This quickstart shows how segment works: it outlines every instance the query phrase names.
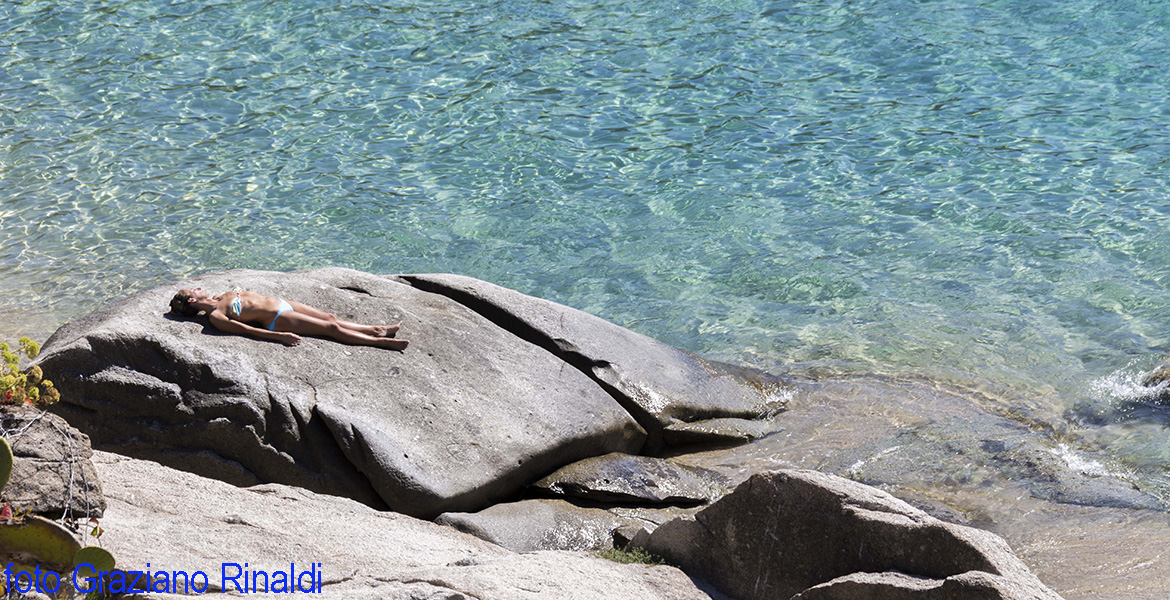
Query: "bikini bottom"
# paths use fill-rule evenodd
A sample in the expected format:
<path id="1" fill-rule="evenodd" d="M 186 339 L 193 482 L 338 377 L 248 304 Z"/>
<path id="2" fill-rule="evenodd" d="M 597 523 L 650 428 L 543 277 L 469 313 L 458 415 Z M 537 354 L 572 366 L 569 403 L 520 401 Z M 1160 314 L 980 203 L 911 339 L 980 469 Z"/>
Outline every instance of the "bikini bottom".
<path id="1" fill-rule="evenodd" d="M 292 306 L 288 304 L 284 299 L 280 299 L 280 304 L 279 309 L 277 313 L 273 319 L 267 327 L 267 329 L 271 331 L 275 331 L 275 326 L 277 318 L 282 314 L 287 311 L 295 312 Z"/>

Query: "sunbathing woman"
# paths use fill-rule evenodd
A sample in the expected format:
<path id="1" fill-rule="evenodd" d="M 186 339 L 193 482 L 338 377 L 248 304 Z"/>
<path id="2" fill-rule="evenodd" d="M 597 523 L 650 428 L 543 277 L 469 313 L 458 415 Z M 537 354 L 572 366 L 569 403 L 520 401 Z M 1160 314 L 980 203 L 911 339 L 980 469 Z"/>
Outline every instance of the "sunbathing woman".
<path id="1" fill-rule="evenodd" d="M 301 334 L 326 337 L 346 344 L 371 346 L 402 351 L 410 344 L 408 340 L 393 339 L 402 324 L 379 326 L 364 325 L 343 320 L 330 313 L 302 304 L 249 291 L 237 290 L 213 296 L 199 288 L 181 290 L 172 298 L 170 306 L 173 313 L 191 318 L 205 311 L 215 329 L 228 333 L 246 335 L 279 342 L 296 347 L 301 341 Z"/>

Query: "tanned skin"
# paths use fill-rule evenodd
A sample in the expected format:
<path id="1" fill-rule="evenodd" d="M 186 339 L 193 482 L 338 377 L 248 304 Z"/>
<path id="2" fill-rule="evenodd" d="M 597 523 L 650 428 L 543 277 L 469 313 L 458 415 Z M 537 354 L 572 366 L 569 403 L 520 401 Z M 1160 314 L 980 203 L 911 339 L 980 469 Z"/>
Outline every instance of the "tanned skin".
<path id="1" fill-rule="evenodd" d="M 286 301 L 293 308 L 277 315 L 280 308 L 280 299 L 249 291 L 238 291 L 241 309 L 238 316 L 231 306 L 237 295 L 236 291 L 213 295 L 199 288 L 181 290 L 176 297 L 193 310 L 205 312 L 216 329 L 226 333 L 250 336 L 279 342 L 291 346 L 300 344 L 302 335 L 325 337 L 345 344 L 369 346 L 402 351 L 409 345 L 409 340 L 394 339 L 402 323 L 390 325 L 366 325 L 343 320 L 332 314 L 297 302 Z M 275 332 L 264 328 L 275 319 Z"/>

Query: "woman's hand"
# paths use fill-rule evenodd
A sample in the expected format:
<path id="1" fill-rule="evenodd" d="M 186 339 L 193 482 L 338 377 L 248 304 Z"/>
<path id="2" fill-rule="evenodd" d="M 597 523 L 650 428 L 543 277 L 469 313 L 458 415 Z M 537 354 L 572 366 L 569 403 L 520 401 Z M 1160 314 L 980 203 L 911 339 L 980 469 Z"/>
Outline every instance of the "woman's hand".
<path id="1" fill-rule="evenodd" d="M 284 344 L 290 346 L 296 346 L 300 344 L 302 339 L 301 336 L 294 333 L 287 332 L 283 332 L 280 337 L 280 341 Z"/>

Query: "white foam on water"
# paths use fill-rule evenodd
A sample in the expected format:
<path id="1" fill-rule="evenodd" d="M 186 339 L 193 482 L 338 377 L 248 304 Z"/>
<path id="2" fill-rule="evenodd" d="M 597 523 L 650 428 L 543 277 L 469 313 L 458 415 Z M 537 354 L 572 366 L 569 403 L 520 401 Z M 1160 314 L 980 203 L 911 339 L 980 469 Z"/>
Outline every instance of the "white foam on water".
<path id="1" fill-rule="evenodd" d="M 1154 386 L 1142 386 L 1142 381 L 1149 373 L 1140 369 L 1134 361 L 1125 367 L 1100 378 L 1091 381 L 1089 385 L 1090 390 L 1095 397 L 1112 402 L 1141 400 L 1158 394 L 1166 390 L 1170 385 L 1170 381 L 1163 381 Z"/>
<path id="2" fill-rule="evenodd" d="M 884 457 L 896 451 L 901 448 L 901 444 L 885 449 L 872 456 L 859 460 L 853 464 L 847 469 L 847 473 L 852 477 L 857 477 L 861 468 L 868 463 L 879 460 Z"/>
<path id="3" fill-rule="evenodd" d="M 1065 444 L 1060 444 L 1050 450 L 1053 454 L 1062 459 L 1069 468 L 1088 476 L 1095 477 L 1113 477 L 1125 479 L 1132 477 L 1133 473 L 1122 470 L 1111 469 L 1103 463 L 1083 456 Z"/>
<path id="4" fill-rule="evenodd" d="M 796 391 L 796 388 L 776 388 L 769 392 L 765 399 L 766 404 L 770 405 L 777 404 L 777 403 L 786 405 L 794 399 Z"/>
<path id="5" fill-rule="evenodd" d="M 763 408 L 765 412 L 762 418 L 769 419 L 777 416 L 785 411 L 790 405 L 795 398 L 796 388 L 785 388 L 778 386 L 772 387 L 770 386 L 763 400 Z"/>

